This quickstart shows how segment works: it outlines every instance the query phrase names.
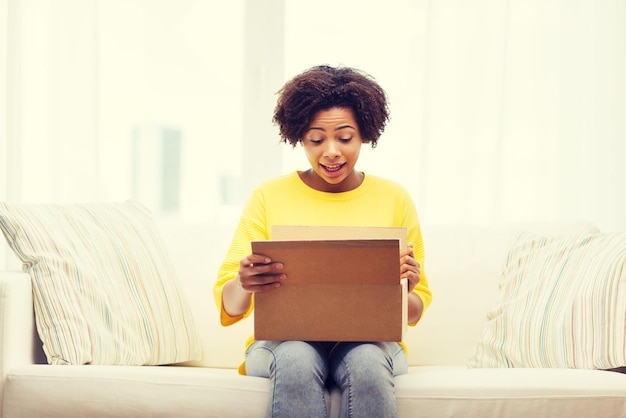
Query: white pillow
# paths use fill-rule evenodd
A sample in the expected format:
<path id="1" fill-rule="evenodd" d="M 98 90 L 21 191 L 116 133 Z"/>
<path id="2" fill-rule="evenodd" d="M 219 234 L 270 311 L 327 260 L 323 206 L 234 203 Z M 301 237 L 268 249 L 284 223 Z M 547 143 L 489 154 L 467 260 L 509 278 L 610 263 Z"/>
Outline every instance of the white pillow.
<path id="1" fill-rule="evenodd" d="M 160 365 L 195 360 L 201 358 L 201 345 L 185 295 L 179 287 L 152 216 L 147 209 L 137 203 L 129 201 L 124 203 L 99 203 L 64 205 L 38 204 L 12 204 L 0 202 L 0 226 L 10 246 L 23 263 L 23 268 L 32 277 L 36 325 L 49 364 L 60 364 Z"/>
<path id="2" fill-rule="evenodd" d="M 495 305 L 487 315 L 488 321 L 469 361 L 469 367 L 513 367 L 605 369 L 626 366 L 626 233 L 597 233 L 565 237 L 552 238 L 523 234 L 509 253 Z"/>

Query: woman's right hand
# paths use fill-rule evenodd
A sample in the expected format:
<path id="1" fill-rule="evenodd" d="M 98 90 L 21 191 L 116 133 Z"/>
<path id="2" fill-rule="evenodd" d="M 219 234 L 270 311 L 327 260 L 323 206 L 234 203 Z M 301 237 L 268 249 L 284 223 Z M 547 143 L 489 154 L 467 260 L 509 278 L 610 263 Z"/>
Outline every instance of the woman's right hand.
<path id="1" fill-rule="evenodd" d="M 286 279 L 286 275 L 282 272 L 284 265 L 279 262 L 274 262 L 268 257 L 257 254 L 251 254 L 241 259 L 237 279 L 239 288 L 248 293 L 262 292 L 274 289 L 280 287 L 281 282 Z"/>

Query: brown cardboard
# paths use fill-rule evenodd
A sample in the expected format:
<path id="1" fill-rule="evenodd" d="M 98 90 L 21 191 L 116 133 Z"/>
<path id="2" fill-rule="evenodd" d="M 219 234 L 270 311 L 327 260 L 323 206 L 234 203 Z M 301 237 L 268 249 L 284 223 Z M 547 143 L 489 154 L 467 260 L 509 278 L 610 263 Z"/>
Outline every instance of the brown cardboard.
<path id="1" fill-rule="evenodd" d="M 406 241 L 406 229 L 321 227 L 281 227 L 278 235 L 272 230 L 273 241 L 254 241 L 251 246 L 254 253 L 267 255 L 274 261 L 284 262 L 287 277 L 279 289 L 255 294 L 255 338 L 259 340 L 355 341 L 401 341 L 406 328 L 407 310 L 406 280 L 399 280 L 399 250 L 402 240 Z M 396 237 L 391 239 L 334 239 L 341 236 L 363 236 L 374 237 L 378 235 Z M 276 240 L 277 236 L 282 237 L 289 236 L 306 237 L 307 239 Z M 332 236 L 333 239 L 321 239 L 322 236 Z"/>

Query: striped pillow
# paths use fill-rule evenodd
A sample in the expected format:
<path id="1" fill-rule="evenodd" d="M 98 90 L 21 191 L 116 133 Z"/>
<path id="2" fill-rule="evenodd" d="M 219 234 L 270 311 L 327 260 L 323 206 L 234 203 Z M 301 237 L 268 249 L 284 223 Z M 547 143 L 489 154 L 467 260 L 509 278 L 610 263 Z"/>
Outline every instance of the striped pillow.
<path id="1" fill-rule="evenodd" d="M 23 268 L 32 277 L 36 324 L 48 362 L 54 364 L 154 365 L 176 363 L 201 358 L 201 346 L 185 296 L 179 287 L 152 216 L 147 209 L 131 201 L 123 203 L 100 203 L 65 205 L 29 205 L 0 203 L 0 226 L 10 246 L 23 263 Z"/>
<path id="2" fill-rule="evenodd" d="M 523 235 L 509 252 L 496 303 L 488 314 L 488 321 L 469 361 L 469 367 L 503 367 L 609 369 L 626 365 L 626 233 L 597 233 L 568 237 L 552 238 Z"/>

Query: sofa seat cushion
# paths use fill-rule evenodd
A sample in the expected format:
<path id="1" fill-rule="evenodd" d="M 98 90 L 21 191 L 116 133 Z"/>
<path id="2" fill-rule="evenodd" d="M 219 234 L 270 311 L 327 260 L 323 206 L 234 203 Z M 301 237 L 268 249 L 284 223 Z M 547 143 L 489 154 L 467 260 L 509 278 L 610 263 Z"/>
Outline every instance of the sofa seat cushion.
<path id="1" fill-rule="evenodd" d="M 480 418 L 488 417 L 509 418 L 548 417 L 624 417 L 626 409 L 626 375 L 607 371 L 572 369 L 495 369 L 470 369 L 460 366 L 426 366 L 410 368 L 409 374 L 395 378 L 399 416 L 447 417 Z"/>
<path id="2" fill-rule="evenodd" d="M 270 382 L 266 379 L 238 375 L 235 369 L 165 366 L 72 366 L 30 365 L 13 368 L 7 376 L 4 413 L 6 418 L 33 416 L 46 418 L 95 416 L 106 417 L 132 416 L 137 417 L 264 417 Z M 469 369 L 462 366 L 424 366 L 410 368 L 409 374 L 396 377 L 396 387 L 399 417 L 447 417 L 482 418 L 488 416 L 503 418 L 525 418 L 539 416 L 614 417 L 624 416 L 626 409 L 626 375 L 615 372 L 575 369 Z M 334 389 L 331 395 L 330 417 L 337 417 L 340 394 Z"/>
<path id="3" fill-rule="evenodd" d="M 264 417 L 269 389 L 268 379 L 238 375 L 235 369 L 212 369 L 196 367 L 161 366 L 61 365 L 29 365 L 13 368 L 7 376 L 5 391 L 4 417 L 33 417 L 46 418 L 97 417 L 101 418 L 126 416 L 139 417 Z"/>

